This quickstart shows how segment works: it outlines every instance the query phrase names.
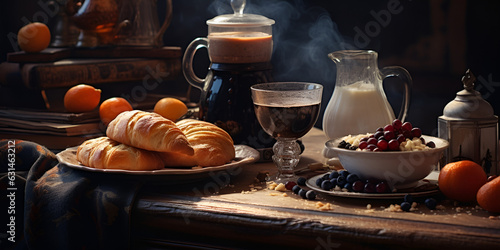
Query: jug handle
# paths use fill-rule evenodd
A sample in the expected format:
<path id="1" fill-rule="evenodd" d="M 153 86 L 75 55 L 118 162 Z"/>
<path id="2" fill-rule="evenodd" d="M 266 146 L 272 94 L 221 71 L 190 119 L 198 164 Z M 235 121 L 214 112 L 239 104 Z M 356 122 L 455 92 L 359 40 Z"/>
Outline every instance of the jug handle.
<path id="1" fill-rule="evenodd" d="M 183 73 L 185 77 L 189 84 L 201 90 L 203 89 L 205 78 L 199 78 L 195 73 L 192 66 L 193 64 L 193 59 L 195 54 L 198 49 L 203 48 L 208 48 L 208 38 L 197 38 L 191 42 L 186 49 L 183 57 L 182 64 Z"/>
<path id="2" fill-rule="evenodd" d="M 402 105 L 399 114 L 397 118 L 404 122 L 406 118 L 410 103 L 410 98 L 412 90 L 412 86 L 413 84 L 412 79 L 409 73 L 405 68 L 398 66 L 388 66 L 381 69 L 382 78 L 384 79 L 388 77 L 392 77 L 394 76 L 399 78 L 403 81 L 404 85 L 405 93 L 403 97 Z"/>
<path id="3" fill-rule="evenodd" d="M 155 47 L 162 47 L 163 45 L 163 35 L 170 24 L 171 23 L 173 10 L 172 9 L 172 2 L 171 0 L 167 0 L 166 2 L 166 6 L 165 19 L 160 29 L 156 35 L 155 40 Z"/>

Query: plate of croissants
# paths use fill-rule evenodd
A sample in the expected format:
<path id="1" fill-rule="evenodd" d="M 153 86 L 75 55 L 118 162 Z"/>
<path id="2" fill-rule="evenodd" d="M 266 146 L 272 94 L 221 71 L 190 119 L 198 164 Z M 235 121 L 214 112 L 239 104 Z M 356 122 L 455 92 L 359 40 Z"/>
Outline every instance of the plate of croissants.
<path id="1" fill-rule="evenodd" d="M 258 151 L 246 145 L 234 145 L 232 138 L 226 131 L 211 123 L 194 119 L 185 119 L 175 122 L 167 119 L 155 113 L 137 110 L 121 112 L 107 127 L 106 136 L 90 139 L 78 146 L 69 148 L 57 154 L 58 159 L 60 164 L 72 168 L 86 171 L 108 173 L 136 175 L 168 175 L 172 176 L 185 175 L 194 175 L 230 169 L 255 162 L 259 159 L 260 155 Z"/>

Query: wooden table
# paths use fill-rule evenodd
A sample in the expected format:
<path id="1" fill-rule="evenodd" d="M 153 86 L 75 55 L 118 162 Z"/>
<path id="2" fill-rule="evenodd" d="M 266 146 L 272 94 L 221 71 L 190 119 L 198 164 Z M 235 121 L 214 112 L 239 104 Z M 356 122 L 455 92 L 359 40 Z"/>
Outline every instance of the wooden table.
<path id="1" fill-rule="evenodd" d="M 400 204 L 403 199 L 385 200 L 357 199 L 318 195 L 316 200 L 306 200 L 291 192 L 282 192 L 266 189 L 266 184 L 255 183 L 255 178 L 260 171 L 267 170 L 276 172 L 272 162 L 250 164 L 230 173 L 220 173 L 200 183 L 169 186 L 156 186 L 147 188 L 140 193 L 132 213 L 132 236 L 134 248 L 144 249 L 165 247 L 234 248 L 278 247 L 288 249 L 349 249 L 353 248 L 416 249 L 497 249 L 500 245 L 500 217 L 485 211 L 473 204 L 468 205 L 458 204 L 448 200 L 443 200 L 439 203 L 444 209 L 430 211 L 423 203 L 419 203 L 416 211 L 408 212 L 391 212 L 385 210 L 392 204 Z M 324 162 L 321 152 L 326 138 L 321 130 L 314 129 L 303 138 L 305 149 L 298 167 L 305 167 L 314 162 Z M 318 202 L 332 205 L 330 210 L 322 210 L 316 206 Z M 304 172 L 305 177 L 316 175 L 322 172 Z M 228 175 L 232 176 L 229 182 Z"/>

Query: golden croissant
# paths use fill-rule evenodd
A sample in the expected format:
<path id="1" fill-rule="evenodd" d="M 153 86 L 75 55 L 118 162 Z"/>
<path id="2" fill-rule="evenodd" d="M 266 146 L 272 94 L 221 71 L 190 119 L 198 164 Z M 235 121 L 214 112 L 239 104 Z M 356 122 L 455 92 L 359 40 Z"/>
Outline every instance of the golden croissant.
<path id="1" fill-rule="evenodd" d="M 76 156 L 79 162 L 88 167 L 102 169 L 112 169 L 135 170 L 155 170 L 165 168 L 162 160 L 157 152 L 149 151 L 122 144 L 104 136 L 98 138 L 87 140 L 78 147 Z"/>
<path id="2" fill-rule="evenodd" d="M 177 127 L 185 134 L 189 142 L 194 148 L 194 156 L 187 156 L 174 153 L 161 153 L 160 155 L 164 161 L 166 166 L 196 166 L 196 165 L 204 167 L 222 165 L 227 163 L 234 159 L 235 155 L 235 151 L 233 141 L 229 134 L 224 130 L 213 124 L 208 122 L 191 119 L 184 119 L 176 123 Z"/>
<path id="3" fill-rule="evenodd" d="M 133 111 L 125 111 L 118 115 L 108 126 L 106 134 L 109 138 L 124 144 L 152 151 L 177 153 L 187 155 L 193 155 L 194 151 L 183 132 L 178 128 L 174 122 L 165 118 L 158 114 L 144 111 L 135 110 Z"/>

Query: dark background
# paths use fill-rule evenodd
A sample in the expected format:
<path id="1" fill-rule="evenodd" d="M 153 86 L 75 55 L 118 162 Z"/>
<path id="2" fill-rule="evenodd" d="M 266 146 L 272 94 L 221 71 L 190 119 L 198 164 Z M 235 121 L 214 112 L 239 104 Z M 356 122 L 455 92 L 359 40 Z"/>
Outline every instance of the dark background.
<path id="1" fill-rule="evenodd" d="M 257 13 L 273 19 L 277 22 L 273 27 L 274 50 L 272 59 L 275 81 L 308 81 L 322 83 L 325 87 L 323 110 L 327 104 L 334 88 L 336 72 L 334 63 L 327 57 L 328 53 L 342 49 L 371 49 L 379 52 L 379 67 L 397 65 L 405 67 L 413 77 L 413 90 L 408 118 L 414 125 L 422 128 L 425 134 L 437 135 L 437 119 L 442 113 L 444 106 L 454 98 L 457 91 L 462 89 L 461 78 L 467 69 L 471 69 L 478 79 L 475 87 L 493 107 L 496 115 L 500 114 L 500 64 L 498 59 L 500 46 L 500 1 L 436 0 L 432 1 L 386 0 L 382 1 L 298 0 L 248 0 L 245 13 Z M 207 20 L 217 15 L 231 13 L 229 1 L 185 0 L 173 0 L 173 21 L 164 36 L 164 44 L 168 46 L 178 46 L 184 49 L 194 38 L 207 36 Z M 16 33 L 24 25 L 23 17 L 36 22 L 34 14 L 43 10 L 38 0 L 2 1 L 0 13 L 1 42 L 0 61 L 6 61 L 6 53 L 17 50 L 12 44 L 8 36 Z M 397 80 L 385 80 L 386 95 L 398 114 L 402 91 Z M 196 57 L 197 72 L 202 76 L 209 64 L 207 57 L 201 52 Z M 161 20 L 163 15 L 164 1 L 160 0 L 157 4 Z M 180 77 L 176 84 L 186 86 L 186 82 Z M 49 28 L 53 20 L 48 21 Z M 316 124 L 321 127 L 321 120 Z"/>

